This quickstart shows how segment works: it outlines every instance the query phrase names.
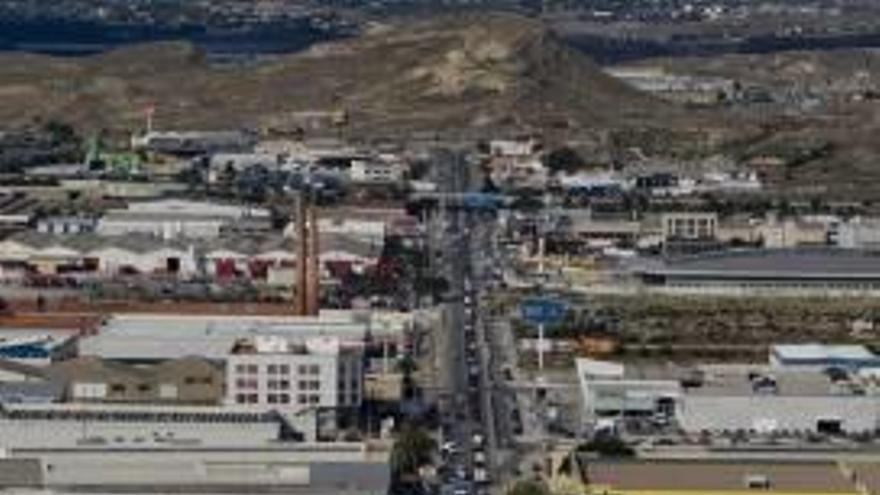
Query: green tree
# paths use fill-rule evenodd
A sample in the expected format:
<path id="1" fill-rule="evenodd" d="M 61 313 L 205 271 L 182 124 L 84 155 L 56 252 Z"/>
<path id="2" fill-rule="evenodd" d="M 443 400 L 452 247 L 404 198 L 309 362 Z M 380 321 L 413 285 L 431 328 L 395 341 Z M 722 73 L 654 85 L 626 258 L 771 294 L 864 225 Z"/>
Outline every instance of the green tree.
<path id="1" fill-rule="evenodd" d="M 432 453 L 436 447 L 436 442 L 422 429 L 413 425 L 407 424 L 400 431 L 393 446 L 391 454 L 391 464 L 393 472 L 398 475 L 417 474 L 419 468 L 431 461 Z"/>

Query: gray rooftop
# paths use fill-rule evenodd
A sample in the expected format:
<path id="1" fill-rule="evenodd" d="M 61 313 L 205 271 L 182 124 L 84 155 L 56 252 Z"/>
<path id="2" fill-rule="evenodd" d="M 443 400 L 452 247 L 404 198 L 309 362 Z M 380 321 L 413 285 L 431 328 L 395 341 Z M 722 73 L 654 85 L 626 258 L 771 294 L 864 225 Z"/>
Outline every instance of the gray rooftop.
<path id="1" fill-rule="evenodd" d="M 741 250 L 707 254 L 676 259 L 668 261 L 663 268 L 648 270 L 648 273 L 675 275 L 757 276 L 791 278 L 828 277 L 861 278 L 880 278 L 880 254 L 855 250 L 833 249 L 817 249 Z"/>

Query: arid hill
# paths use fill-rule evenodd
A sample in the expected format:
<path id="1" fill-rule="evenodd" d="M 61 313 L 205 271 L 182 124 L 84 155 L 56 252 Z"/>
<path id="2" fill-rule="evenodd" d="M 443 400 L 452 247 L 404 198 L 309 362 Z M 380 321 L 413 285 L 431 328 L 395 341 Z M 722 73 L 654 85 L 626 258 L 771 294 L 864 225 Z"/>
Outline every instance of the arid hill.
<path id="1" fill-rule="evenodd" d="M 604 74 L 589 59 L 549 34 L 540 23 L 511 15 L 488 14 L 398 22 L 353 39 L 316 46 L 309 50 L 250 67 L 214 68 L 191 45 L 171 43 L 131 47 L 88 58 L 55 58 L 24 54 L 0 54 L 0 122 L 14 126 L 40 119 L 61 120 L 87 132 L 101 128 L 127 132 L 143 126 L 143 108 L 155 103 L 157 125 L 162 128 L 290 128 L 295 112 L 345 110 L 350 117 L 345 133 L 390 136 L 413 132 L 469 132 L 529 129 L 591 135 L 618 129 L 653 135 L 659 148 L 667 135 L 682 137 L 681 142 L 693 143 L 716 139 L 713 128 L 723 133 L 727 126 L 641 94 Z"/>
<path id="2" fill-rule="evenodd" d="M 756 156 L 776 156 L 786 158 L 787 165 L 779 168 L 776 174 L 781 186 L 790 192 L 805 191 L 805 195 L 829 193 L 841 199 L 880 199 L 880 140 L 876 139 L 880 131 L 880 49 L 848 49 L 820 51 L 793 51 L 756 55 L 729 55 L 718 57 L 687 57 L 646 60 L 632 65 L 644 67 L 661 68 L 670 73 L 683 75 L 720 76 L 738 81 L 743 87 L 756 86 L 768 89 L 778 99 L 789 100 L 789 105 L 777 105 L 772 108 L 757 106 L 737 110 L 743 118 L 762 125 L 765 130 L 729 148 L 731 154 L 745 159 Z"/>

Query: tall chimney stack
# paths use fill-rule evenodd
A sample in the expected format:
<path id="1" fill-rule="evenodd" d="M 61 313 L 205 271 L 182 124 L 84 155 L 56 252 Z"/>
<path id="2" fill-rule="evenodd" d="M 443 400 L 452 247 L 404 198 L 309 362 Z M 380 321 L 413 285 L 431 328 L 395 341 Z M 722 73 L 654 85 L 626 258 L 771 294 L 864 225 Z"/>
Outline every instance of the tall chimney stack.
<path id="1" fill-rule="evenodd" d="M 307 258 L 308 254 L 306 208 L 306 200 L 301 192 L 295 197 L 294 216 L 295 226 L 294 235 L 296 263 L 295 267 L 294 306 L 295 315 L 303 315 L 307 314 L 306 294 L 307 278 Z"/>
<path id="2" fill-rule="evenodd" d="M 310 203 L 308 209 L 307 215 L 308 219 L 308 256 L 306 268 L 306 310 L 308 315 L 318 316 L 320 308 L 320 256 L 319 233 L 316 209 L 314 205 Z"/>
<path id="3" fill-rule="evenodd" d="M 295 206 L 296 236 L 296 272 L 294 294 L 294 307 L 296 315 L 308 315 L 315 316 L 319 314 L 320 306 L 319 300 L 320 282 L 320 256 L 319 235 L 316 212 L 314 206 L 305 193 L 299 193 L 296 198 Z"/>

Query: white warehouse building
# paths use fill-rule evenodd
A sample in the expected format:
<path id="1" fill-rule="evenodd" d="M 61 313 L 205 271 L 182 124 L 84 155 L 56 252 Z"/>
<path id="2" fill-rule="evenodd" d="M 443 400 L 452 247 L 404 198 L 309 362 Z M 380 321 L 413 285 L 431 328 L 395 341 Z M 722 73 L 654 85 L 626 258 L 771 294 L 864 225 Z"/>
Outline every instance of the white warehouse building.
<path id="1" fill-rule="evenodd" d="M 586 425 L 594 425 L 603 418 L 638 417 L 652 418 L 660 415 L 676 422 L 682 430 L 690 433 L 713 432 L 811 432 L 832 434 L 874 431 L 880 427 L 880 383 L 869 373 L 853 373 L 839 368 L 834 374 L 822 369 L 739 364 L 727 365 L 704 365 L 686 369 L 669 366 L 646 370 L 625 368 L 615 364 L 579 359 L 577 365 L 583 403 L 583 419 Z M 613 370 L 596 374 L 597 369 Z"/>

